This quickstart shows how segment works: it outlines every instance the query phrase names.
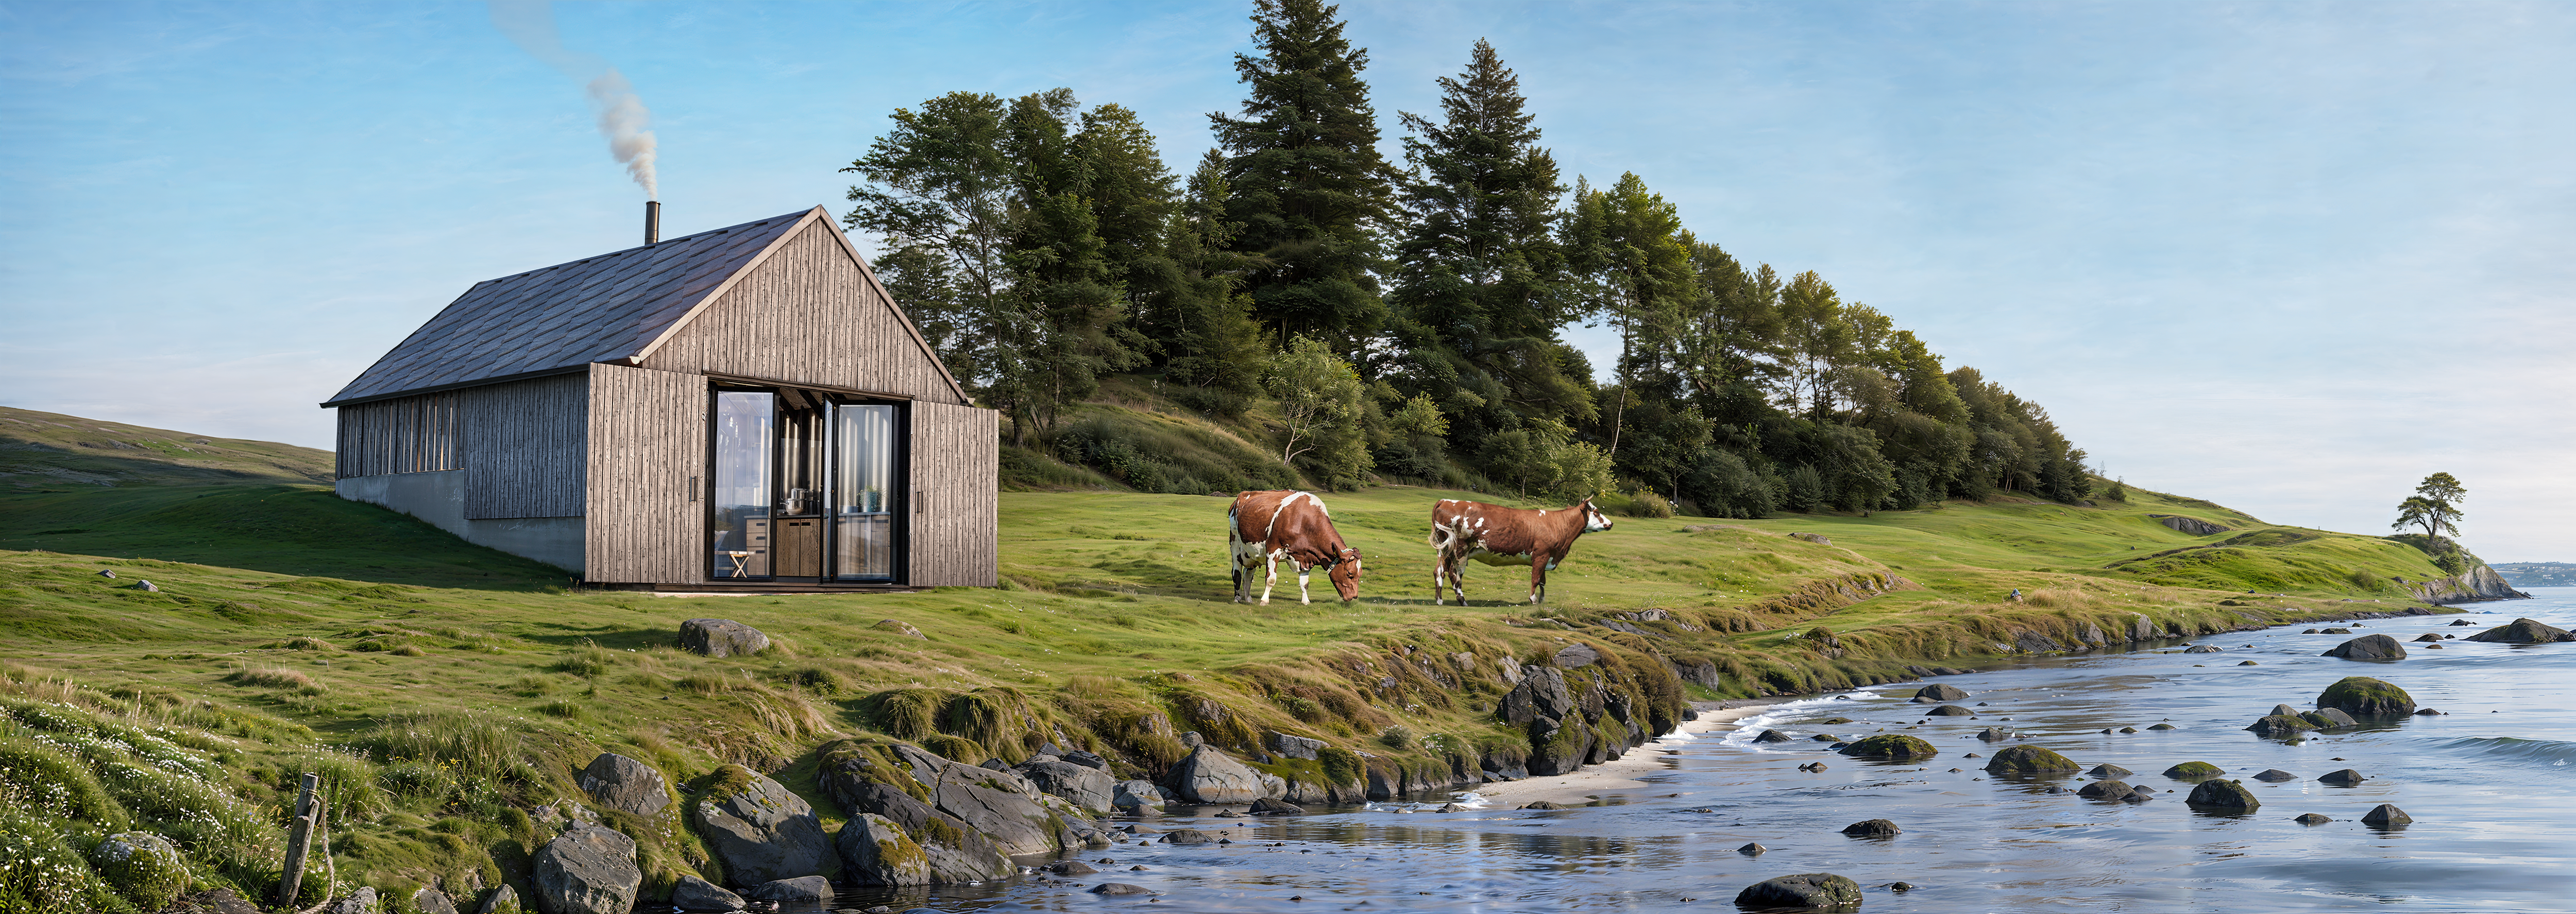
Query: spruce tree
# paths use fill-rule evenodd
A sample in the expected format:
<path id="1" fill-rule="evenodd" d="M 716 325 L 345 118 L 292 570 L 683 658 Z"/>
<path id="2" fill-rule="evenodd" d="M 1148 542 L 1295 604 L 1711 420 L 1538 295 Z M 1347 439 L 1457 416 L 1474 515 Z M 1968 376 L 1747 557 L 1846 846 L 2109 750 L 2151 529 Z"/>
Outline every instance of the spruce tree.
<path id="1" fill-rule="evenodd" d="M 1281 340 L 1300 333 L 1326 338 L 1343 356 L 1356 359 L 1383 322 L 1384 310 L 1375 273 L 1380 257 L 1379 228 L 1389 213 L 1391 169 L 1376 149 L 1379 132 L 1361 73 L 1368 64 L 1367 51 L 1350 46 L 1336 8 L 1314 0 L 1256 0 L 1253 40 L 1260 53 L 1235 57 L 1239 78 L 1250 90 L 1239 115 L 1209 114 L 1221 146 L 1229 153 L 1225 175 L 1231 187 L 1229 218 L 1242 226 L 1232 241 L 1233 249 L 1265 258 L 1246 280 L 1260 322 Z"/>

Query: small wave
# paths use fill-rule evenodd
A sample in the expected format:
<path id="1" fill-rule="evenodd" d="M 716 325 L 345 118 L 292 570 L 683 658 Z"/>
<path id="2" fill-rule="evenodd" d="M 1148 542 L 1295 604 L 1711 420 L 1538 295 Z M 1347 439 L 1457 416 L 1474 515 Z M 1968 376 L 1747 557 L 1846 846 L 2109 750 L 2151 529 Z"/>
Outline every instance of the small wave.
<path id="1" fill-rule="evenodd" d="M 2565 766 L 2576 760 L 2576 742 L 2526 739 L 2509 737 L 2479 737 L 2454 739 L 2441 744 L 2441 749 L 2551 766 Z"/>
<path id="2" fill-rule="evenodd" d="M 1816 710 L 1840 701 L 1861 702 L 1883 699 L 1873 693 L 1849 692 L 1838 695 L 1823 696 L 1767 706 L 1763 712 L 1738 720 L 1734 729 L 1724 733 L 1719 742 L 1729 748 L 1756 750 L 1762 748 L 1753 742 L 1753 738 L 1763 731 L 1784 722 L 1792 722 L 1807 716 L 1801 712 Z"/>

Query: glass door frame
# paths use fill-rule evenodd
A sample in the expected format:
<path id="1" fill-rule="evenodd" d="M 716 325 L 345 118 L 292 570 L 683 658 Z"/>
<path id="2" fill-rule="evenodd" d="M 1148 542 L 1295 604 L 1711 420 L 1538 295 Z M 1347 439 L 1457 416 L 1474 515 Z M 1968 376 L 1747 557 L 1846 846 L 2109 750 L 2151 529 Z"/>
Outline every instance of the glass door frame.
<path id="1" fill-rule="evenodd" d="M 707 469 L 693 496 L 702 503 L 700 534 L 703 579 L 712 582 L 776 582 L 779 534 L 776 526 L 788 454 L 779 434 L 785 429 L 783 389 L 791 388 L 826 407 L 817 425 L 826 431 L 818 476 L 819 491 L 811 495 L 827 512 L 839 503 L 838 481 L 841 452 L 838 413 L 840 408 L 866 406 L 892 408 L 888 500 L 896 502 L 891 525 L 891 575 L 885 581 L 849 582 L 839 581 L 839 523 L 821 523 L 821 574 L 814 582 L 820 586 L 897 587 L 908 586 L 910 523 L 914 507 L 910 483 L 910 401 L 786 384 L 771 384 L 726 378 L 710 380 L 707 390 L 707 417 L 704 437 Z M 770 435 L 766 485 L 771 519 L 767 568 L 770 574 L 738 577 L 721 575 L 712 540 L 715 535 L 719 420 L 721 416 L 720 393 L 771 393 Z"/>

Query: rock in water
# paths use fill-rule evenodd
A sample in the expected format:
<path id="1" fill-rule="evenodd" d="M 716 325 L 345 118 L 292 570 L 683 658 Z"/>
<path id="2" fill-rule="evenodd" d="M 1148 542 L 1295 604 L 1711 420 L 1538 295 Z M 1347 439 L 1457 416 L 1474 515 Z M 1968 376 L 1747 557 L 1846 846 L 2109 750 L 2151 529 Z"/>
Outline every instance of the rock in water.
<path id="1" fill-rule="evenodd" d="M 930 884 L 988 881 L 1008 876 L 1015 867 L 988 839 L 961 820 L 939 811 L 892 786 L 870 782 L 844 793 L 841 800 L 855 813 L 874 814 L 892 822 L 897 833 L 920 836 L 914 840 L 928 861 Z M 844 861 L 872 861 L 877 834 L 875 825 L 862 829 L 855 820 L 841 830 L 838 848 Z M 890 874 L 902 870 L 899 860 L 890 867 L 881 864 L 877 870 Z M 853 845 L 862 839 L 870 843 L 864 847 Z"/>
<path id="2" fill-rule="evenodd" d="M 2457 619 L 2449 623 L 2450 626 L 2473 626 L 2477 624 L 2474 621 L 2465 619 Z"/>
<path id="3" fill-rule="evenodd" d="M 1736 905 L 1752 908 L 1799 908 L 1833 910 L 1839 908 L 1855 908 L 1863 901 L 1860 887 L 1851 879 L 1831 873 L 1814 873 L 1775 877 L 1742 889 L 1735 900 Z"/>
<path id="4" fill-rule="evenodd" d="M 2417 705 L 2403 689 L 2379 679 L 2355 676 L 2342 679 L 2322 692 L 2316 702 L 2318 708 L 2334 708 L 2358 717 L 2401 716 L 2411 714 Z"/>
<path id="5" fill-rule="evenodd" d="M 2257 780 L 2268 782 L 2276 782 L 2294 780 L 2298 777 L 2291 773 L 2277 769 L 2268 769 L 2253 776 Z"/>
<path id="6" fill-rule="evenodd" d="M 2178 764 L 2168 768 L 2162 774 L 2167 777 L 2178 780 L 2191 780 L 2217 777 L 2224 773 L 2223 769 L 2205 762 L 2193 761 Z"/>
<path id="7" fill-rule="evenodd" d="M 2426 642 L 2437 642 L 2444 639 L 2440 634 L 2426 633 L 2412 640 L 2419 643 Z"/>
<path id="8" fill-rule="evenodd" d="M 2223 649 L 2214 646 L 2205 645 L 2195 645 L 2185 649 L 2184 653 L 2189 654 L 2218 653 Z"/>
<path id="9" fill-rule="evenodd" d="M 828 879 L 818 875 L 770 881 L 754 887 L 745 896 L 751 900 L 775 902 L 815 902 L 829 900 L 834 894 Z"/>
<path id="10" fill-rule="evenodd" d="M 2166 731 L 2180 729 L 2169 723 L 2160 723 L 2149 726 L 2147 729 L 2151 731 Z"/>
<path id="11" fill-rule="evenodd" d="M 1841 830 L 1844 835 L 1856 837 L 1891 837 L 1902 832 L 1896 824 L 1887 819 L 1874 819 L 1850 824 Z"/>
<path id="12" fill-rule="evenodd" d="M 1035 788 L 1012 772 L 999 772 L 952 764 L 939 772 L 929 792 L 937 809 L 963 822 L 966 827 L 984 836 L 1000 852 L 1011 855 L 1047 853 L 1063 849 L 1057 825 L 1050 821 L 1050 813 L 1030 797 Z"/>
<path id="13" fill-rule="evenodd" d="M 721 619 L 694 619 L 683 622 L 678 633 L 681 648 L 712 657 L 734 657 L 751 655 L 770 647 L 770 639 L 757 629 L 737 621 Z"/>
<path id="14" fill-rule="evenodd" d="M 814 810 L 805 800 L 775 781 L 737 766 L 728 766 L 726 774 L 743 780 L 729 790 L 721 787 L 700 799 L 696 806 L 699 829 L 735 886 L 754 886 L 773 881 L 821 873 L 830 847 Z"/>
<path id="15" fill-rule="evenodd" d="M 2403 660 L 2407 655 L 2402 644 L 2390 636 L 2382 634 L 2373 634 L 2347 640 L 2320 655 L 2351 660 L 2378 661 Z"/>
<path id="16" fill-rule="evenodd" d="M 1926 741 L 1915 737 L 1897 734 L 1879 734 L 1862 739 L 1839 750 L 1842 754 L 1858 758 L 1890 759 L 1897 760 L 1926 759 L 1937 755 L 1937 749 Z"/>
<path id="17" fill-rule="evenodd" d="M 2297 716 L 2301 711 L 2286 704 L 2277 704 L 2267 715 L 2276 715 Z"/>
<path id="18" fill-rule="evenodd" d="M 2008 740 L 2010 736 L 2009 732 L 1993 727 L 1983 728 L 1975 737 L 1981 741 L 1996 742 Z"/>
<path id="19" fill-rule="evenodd" d="M 2243 729 L 2268 737 L 2283 737 L 2295 735 L 2301 732 L 2316 729 L 2316 725 L 2299 716 L 2293 715 L 2270 715 L 2259 719 L 2253 724 Z"/>
<path id="20" fill-rule="evenodd" d="M 1942 702 L 1958 701 L 1970 696 L 1972 693 L 1952 685 L 1938 683 L 1924 686 L 1916 692 L 1916 696 Z"/>
<path id="21" fill-rule="evenodd" d="M 612 753 L 602 753 L 581 772 L 577 779 L 578 785 L 600 804 L 637 816 L 650 818 L 669 804 L 670 798 L 666 779 L 656 769 L 632 758 Z"/>
<path id="22" fill-rule="evenodd" d="M 2134 791 L 2130 784 L 2117 780 L 2103 780 L 2088 784 L 2077 792 L 2080 797 L 2088 799 L 2114 800 L 2123 799 Z"/>
<path id="23" fill-rule="evenodd" d="M 1766 847 L 1758 843 L 1748 843 L 1736 849 L 1738 853 L 1748 856 L 1758 856 L 1768 851 Z"/>
<path id="24" fill-rule="evenodd" d="M 1540 800 L 1527 804 L 1519 808 L 1525 810 L 1562 810 L 1568 807 L 1550 801 Z"/>
<path id="25" fill-rule="evenodd" d="M 878 886 L 908 886 L 932 884 L 935 880 L 929 854 L 894 821 L 874 813 L 859 813 L 844 825 L 837 842 L 847 877 L 861 885 Z"/>
<path id="26" fill-rule="evenodd" d="M 2258 809 L 2260 804 L 2249 789 L 2242 786 L 2239 781 L 2212 779 L 2200 783 L 2186 799 L 2186 803 L 2193 806 L 2225 810 L 2249 812 Z"/>
<path id="27" fill-rule="evenodd" d="M 1301 815 L 1306 813 L 1305 809 L 1297 805 L 1267 798 L 1255 800 L 1250 811 L 1252 815 Z"/>
<path id="28" fill-rule="evenodd" d="M 1170 777 L 1174 791 L 1183 802 L 1206 804 L 1249 803 L 1265 796 L 1263 784 L 1252 769 L 1212 746 L 1202 744 L 1175 766 Z"/>
<path id="29" fill-rule="evenodd" d="M 2363 775 L 2356 770 L 2348 768 L 2328 773 L 2317 778 L 2318 782 L 2339 786 L 2353 786 L 2367 780 L 2367 776 Z"/>
<path id="30" fill-rule="evenodd" d="M 1766 730 L 1752 740 L 1758 743 L 1783 743 L 1792 741 L 1791 737 L 1778 730 Z"/>
<path id="31" fill-rule="evenodd" d="M 636 862 L 634 841 L 619 832 L 595 826 L 577 824 L 539 849 L 534 860 L 533 887 L 543 910 L 557 914 L 627 914 L 633 909 L 644 878 Z"/>
<path id="32" fill-rule="evenodd" d="M 2101 764 L 2086 772 L 2087 776 L 2108 780 L 2115 780 L 2127 777 L 2134 773 L 2129 770 L 2112 764 Z"/>
<path id="33" fill-rule="evenodd" d="M 1989 774 L 2004 774 L 2074 772 L 2081 771 L 2081 766 L 2062 755 L 2046 748 L 2028 744 L 2009 746 L 1996 753 L 1989 761 L 1985 769 Z"/>
<path id="34" fill-rule="evenodd" d="M 2576 634 L 2529 618 L 2519 618 L 2511 623 L 2469 636 L 2467 640 L 2483 642 L 2525 644 L 2564 641 L 2576 641 Z"/>
<path id="35" fill-rule="evenodd" d="M 2297 816 L 2292 820 L 2308 826 L 2314 826 L 2329 823 L 2333 820 L 2325 816 L 2313 813 L 2307 813 Z"/>
<path id="36" fill-rule="evenodd" d="M 2324 708 L 2315 711 L 2305 712 L 2300 715 L 2301 719 L 2320 729 L 2334 729 L 2358 726 L 2359 722 L 2350 715 L 2339 709 L 2333 708 Z"/>
<path id="37" fill-rule="evenodd" d="M 1970 709 L 1955 705 L 1941 705 L 1925 713 L 1929 716 L 1972 716 L 1976 713 Z"/>
<path id="38" fill-rule="evenodd" d="M 1150 890 L 1138 885 L 1119 883 L 1102 883 L 1093 887 L 1087 891 L 1094 894 L 1107 895 L 1133 895 L 1152 894 Z"/>
<path id="39" fill-rule="evenodd" d="M 692 873 L 682 876 L 674 886 L 669 901 L 672 907 L 688 912 L 728 912 L 744 908 L 744 899 L 732 892 L 707 882 Z"/>
<path id="40" fill-rule="evenodd" d="M 1030 761 L 1012 769 L 1044 793 L 1060 798 L 1095 815 L 1105 815 L 1113 810 L 1117 780 L 1105 770 L 1068 761 Z"/>
<path id="41" fill-rule="evenodd" d="M 1195 829 L 1177 829 L 1166 833 L 1158 840 L 1162 843 L 1167 843 L 1180 846 L 1188 846 L 1206 844 L 1213 840 L 1206 834 Z"/>
<path id="42" fill-rule="evenodd" d="M 2391 804 L 2380 804 L 2364 815 L 2361 821 L 2366 824 L 2377 827 L 2405 826 L 2413 821 L 2403 810 Z"/>

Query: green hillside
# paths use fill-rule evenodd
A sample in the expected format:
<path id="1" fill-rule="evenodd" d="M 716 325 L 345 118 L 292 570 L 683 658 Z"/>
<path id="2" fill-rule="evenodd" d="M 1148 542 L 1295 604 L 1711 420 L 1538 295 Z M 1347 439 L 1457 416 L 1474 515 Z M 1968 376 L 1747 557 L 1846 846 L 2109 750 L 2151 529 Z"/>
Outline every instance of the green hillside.
<path id="1" fill-rule="evenodd" d="M 1609 683 L 1665 726 L 1684 698 L 1817 690 L 1902 679 L 1908 664 L 1974 665 L 2036 633 L 2073 648 L 2089 633 L 2192 633 L 2413 606 L 2382 579 L 2436 574 L 2419 551 L 2381 539 L 2268 525 L 2212 504 L 2136 490 L 2087 506 L 2004 499 L 1896 512 L 1738 520 L 1619 518 L 1615 530 L 1588 535 L 1552 578 L 1548 605 L 1523 604 L 1526 570 L 1469 565 L 1470 606 L 1431 604 L 1428 511 L 1438 497 L 1498 497 L 1391 485 L 1328 495 L 1338 528 L 1369 557 L 1360 602 L 1297 604 L 1293 578 L 1268 607 L 1229 605 L 1223 497 L 1083 489 L 1005 493 L 1001 518 L 1003 587 L 887 595 L 673 598 L 574 587 L 549 568 L 460 542 L 422 523 L 297 483 L 172 484 L 126 479 L 119 484 L 0 492 L 0 793 L 0 840 L 78 850 L 113 828 L 146 827 L 178 838 L 200 884 L 269 891 L 284 793 L 300 772 L 322 770 L 346 786 L 332 840 L 340 879 L 402 897 L 434 878 L 521 882 L 537 832 L 523 810 L 578 793 L 570 773 L 603 749 L 649 761 L 683 784 L 733 762 L 779 774 L 836 824 L 839 808 L 813 789 L 816 751 L 834 740 L 912 739 L 957 758 L 1019 758 L 1057 732 L 1116 760 L 1122 774 L 1148 776 L 1180 755 L 1175 731 L 1196 730 L 1228 743 L 1268 728 L 1374 754 L 1373 765 L 1422 770 L 1532 750 L 1527 734 L 1496 721 L 1497 663 L 1534 661 L 1577 641 L 1602 650 Z M 710 660 L 672 648 L 678 622 L 707 615 L 744 621 L 779 641 L 761 657 Z M 61 910 L 131 906 L 90 871 L 7 871 L 0 897 L 55 897 Z M 689 872 L 720 875 L 691 830 L 639 826 L 652 894 Z M 1166 415 L 1159 433 L 1196 443 L 1206 457 L 1165 450 L 1164 464 L 1210 474 L 1234 465 L 1223 431 Z M 2187 515 L 2232 529 L 2195 537 L 2159 524 L 2153 514 Z M 1355 774 L 1300 761 L 1272 773 L 1339 780 Z M 1715 668 L 1718 688 L 1683 684 L 1671 670 Z M 893 708 L 1005 711 L 909 717 Z M 38 795 L 36 784 L 68 780 L 72 796 Z M 104 776 L 141 764 L 157 772 L 142 780 Z"/>
<path id="2" fill-rule="evenodd" d="M 0 490 L 24 491 L 51 487 L 243 482 L 257 481 L 328 482 L 333 478 L 331 452 L 271 442 L 218 438 L 10 407 L 0 407 Z"/>

